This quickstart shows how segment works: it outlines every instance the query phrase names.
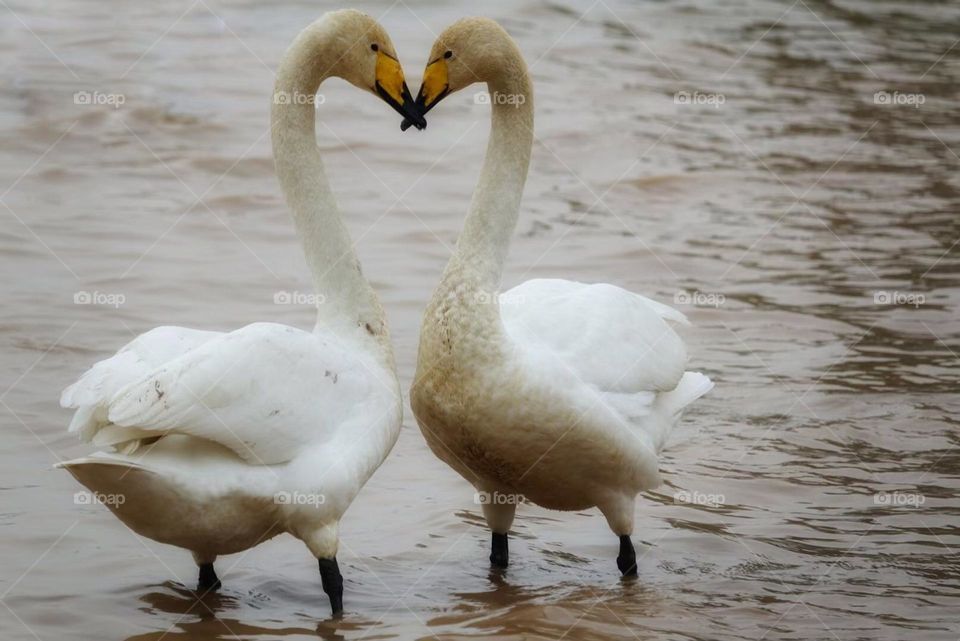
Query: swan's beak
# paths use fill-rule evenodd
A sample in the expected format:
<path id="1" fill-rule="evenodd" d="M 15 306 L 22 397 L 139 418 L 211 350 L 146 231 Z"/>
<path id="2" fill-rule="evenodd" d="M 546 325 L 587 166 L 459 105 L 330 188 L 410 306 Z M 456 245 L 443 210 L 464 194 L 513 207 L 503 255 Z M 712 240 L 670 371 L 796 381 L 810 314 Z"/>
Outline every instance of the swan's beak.
<path id="1" fill-rule="evenodd" d="M 441 100 L 450 94 L 446 61 L 441 57 L 427 65 L 422 83 L 416 101 L 416 107 L 421 118 Z M 405 131 L 413 122 L 405 119 L 400 128 Z"/>
<path id="2" fill-rule="evenodd" d="M 410 122 L 419 129 L 425 129 L 426 121 L 421 114 L 414 101 L 404 80 L 403 73 L 398 61 L 381 50 L 378 54 L 376 69 L 375 92 L 386 102 L 405 118 L 404 122 Z"/>
<path id="3" fill-rule="evenodd" d="M 408 127 L 412 124 L 421 130 L 426 128 L 427 124 L 416 105 L 405 83 L 403 83 L 400 100 L 395 99 L 390 93 L 386 91 L 378 81 L 376 89 L 378 95 L 401 115 L 404 116 L 404 122 Z"/>

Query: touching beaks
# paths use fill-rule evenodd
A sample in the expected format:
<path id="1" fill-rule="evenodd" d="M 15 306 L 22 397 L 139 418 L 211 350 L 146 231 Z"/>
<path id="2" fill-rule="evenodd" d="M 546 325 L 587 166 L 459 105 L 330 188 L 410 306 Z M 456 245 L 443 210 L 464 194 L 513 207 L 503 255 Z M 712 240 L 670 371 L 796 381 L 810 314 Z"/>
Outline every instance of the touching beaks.
<path id="1" fill-rule="evenodd" d="M 421 118 L 450 93 L 448 79 L 447 61 L 441 57 L 429 63 L 425 69 L 423 81 L 419 90 L 415 105 Z M 401 129 L 405 131 L 412 124 L 417 124 L 407 119 L 401 125 Z"/>
<path id="2" fill-rule="evenodd" d="M 445 87 L 428 105 L 423 86 L 422 84 L 415 102 L 415 107 L 424 123 L 424 127 L 417 127 L 422 130 L 426 126 L 426 122 L 423 116 L 439 102 L 443 98 L 449 94 L 449 89 Z M 401 131 L 406 131 L 410 126 L 416 124 L 408 118 L 404 120 L 401 126 Z"/>
<path id="3" fill-rule="evenodd" d="M 421 114 L 414 101 L 404 80 L 402 69 L 398 61 L 380 49 L 377 54 L 375 77 L 375 92 L 388 104 L 404 117 L 404 122 L 410 122 L 419 129 L 425 129 L 426 121 Z"/>
<path id="4" fill-rule="evenodd" d="M 379 96 L 392 107 L 401 115 L 404 116 L 404 130 L 413 124 L 420 130 L 426 129 L 427 124 L 426 119 L 422 116 L 404 81 L 401 91 L 401 101 L 396 100 L 377 80 L 376 90 Z"/>

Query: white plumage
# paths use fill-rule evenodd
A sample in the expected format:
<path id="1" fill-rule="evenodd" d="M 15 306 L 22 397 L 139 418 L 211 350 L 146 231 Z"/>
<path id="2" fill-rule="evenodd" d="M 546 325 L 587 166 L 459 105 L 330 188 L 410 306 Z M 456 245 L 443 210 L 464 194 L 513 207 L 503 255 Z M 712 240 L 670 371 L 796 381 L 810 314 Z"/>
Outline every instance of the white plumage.
<path id="1" fill-rule="evenodd" d="M 220 585 L 211 565 L 218 555 L 242 551 L 284 531 L 300 538 L 320 561 L 321 578 L 335 613 L 341 609 L 342 581 L 336 561 L 339 521 L 358 492 L 390 452 L 400 431 L 402 405 L 389 336 L 381 306 L 360 268 L 330 189 L 315 142 L 315 106 L 274 100 L 272 111 L 273 145 L 278 177 L 292 213 L 317 290 L 323 297 L 313 332 L 273 323 L 255 323 L 227 333 L 160 326 L 136 338 L 113 356 L 96 364 L 62 394 L 61 404 L 76 411 L 68 429 L 105 450 L 60 464 L 94 492 L 123 498 L 106 503 L 121 521 L 143 536 L 190 550 L 199 566 L 202 589 Z M 393 94 L 404 83 L 390 38 L 373 19 L 354 10 L 331 12 L 304 30 L 291 45 L 278 70 L 275 93 L 314 95 L 323 79 L 336 75 L 369 92 L 382 85 L 378 75 L 384 69 Z M 353 47 L 360 39 L 371 39 L 378 47 Z"/>
<path id="2" fill-rule="evenodd" d="M 579 378 L 605 392 L 619 393 L 668 391 L 675 388 L 685 368 L 687 355 L 684 343 L 666 321 L 671 321 L 685 325 L 690 324 L 680 312 L 643 296 L 609 284 L 587 284 L 557 279 L 538 279 L 525 282 L 501 295 L 500 315 L 510 337 L 527 350 L 547 350 L 565 366 L 572 369 Z"/>
<path id="3" fill-rule="evenodd" d="M 482 492 L 514 496 L 514 500 L 484 502 L 483 512 L 493 533 L 491 562 L 499 567 L 507 564 L 507 537 L 519 496 L 548 508 L 573 511 L 598 506 L 622 544 L 617 566 L 626 574 L 637 573 L 632 541 L 635 495 L 660 484 L 659 454 L 684 408 L 711 389 L 712 382 L 701 373 L 687 371 L 687 350 L 672 325 L 689 325 L 683 314 L 667 306 L 616 286 L 549 279 L 531 280 L 500 294 L 503 266 L 517 219 L 533 141 L 533 90 L 521 53 L 507 33 L 492 20 L 475 18 L 455 22 L 440 35 L 431 52 L 419 96 L 428 109 L 445 96 L 478 82 L 485 82 L 490 95 L 512 96 L 512 101 L 491 102 L 492 128 L 483 167 L 460 238 L 424 316 L 416 378 L 411 390 L 411 405 L 430 449 Z"/>
<path id="4" fill-rule="evenodd" d="M 112 510 L 134 530 L 155 540 L 185 547 L 206 557 L 245 549 L 265 536 L 289 530 L 304 538 L 319 557 L 335 555 L 336 541 L 313 541 L 317 530 L 336 523 L 364 481 L 394 444 L 400 419 L 400 399 L 394 374 L 365 344 L 322 330 L 311 333 L 274 323 L 256 323 L 227 334 L 163 326 L 142 334 L 110 358 L 96 364 L 62 394 L 61 405 L 76 410 L 70 430 L 98 446 L 116 449 L 60 464 L 97 493 L 123 495 L 126 499 Z M 156 496 L 176 495 L 177 510 L 197 514 L 191 522 L 157 519 Z M 277 498 L 296 494 L 323 503 L 308 509 Z M 233 530 L 251 530 L 248 545 L 237 547 Z M 257 505 L 257 514 L 247 514 L 244 504 Z M 225 512 L 230 520 L 215 520 Z"/>
<path id="5" fill-rule="evenodd" d="M 95 445 L 106 446 L 175 433 L 198 437 L 220 443 L 251 464 L 287 463 L 307 447 L 333 439 L 340 430 L 351 430 L 351 423 L 384 413 L 396 402 L 390 395 L 389 378 L 383 373 L 379 382 L 373 374 L 379 367 L 375 360 L 329 331 L 312 333 L 274 323 L 256 323 L 232 332 L 178 341 L 176 348 L 195 343 L 181 354 L 167 347 L 169 358 L 144 373 L 145 360 L 131 360 L 128 348 L 95 366 L 86 377 L 63 393 L 64 406 L 86 410 L 93 405 L 97 423 L 82 426 L 85 437 L 92 432 Z M 142 350 L 149 350 L 157 341 L 190 331 L 181 328 L 161 328 L 137 338 Z M 123 380 L 132 382 L 117 386 Z"/>

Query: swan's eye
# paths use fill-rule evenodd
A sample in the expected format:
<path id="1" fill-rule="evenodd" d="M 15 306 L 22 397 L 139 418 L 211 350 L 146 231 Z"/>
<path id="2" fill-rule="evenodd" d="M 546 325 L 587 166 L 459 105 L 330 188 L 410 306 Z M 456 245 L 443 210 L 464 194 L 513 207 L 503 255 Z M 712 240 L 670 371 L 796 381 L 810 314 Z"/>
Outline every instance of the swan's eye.
<path id="1" fill-rule="evenodd" d="M 374 43 L 370 46 L 371 50 L 375 52 L 379 51 L 379 47 L 378 44 Z"/>
<path id="2" fill-rule="evenodd" d="M 449 50 L 447 50 L 443 55 L 444 59 L 448 59 L 452 58 L 453 54 L 453 52 Z"/>

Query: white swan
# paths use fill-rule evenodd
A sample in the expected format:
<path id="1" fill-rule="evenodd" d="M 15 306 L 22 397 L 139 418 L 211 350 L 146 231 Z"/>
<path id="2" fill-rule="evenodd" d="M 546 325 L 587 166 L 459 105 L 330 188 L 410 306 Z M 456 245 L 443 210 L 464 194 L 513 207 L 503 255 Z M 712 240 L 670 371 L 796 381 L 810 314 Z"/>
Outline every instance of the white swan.
<path id="1" fill-rule="evenodd" d="M 272 112 L 273 148 L 277 173 L 298 230 L 317 291 L 325 297 L 312 332 L 272 323 L 257 323 L 226 333 L 162 326 L 137 337 L 111 358 L 97 363 L 62 394 L 61 405 L 77 409 L 69 428 L 84 440 L 115 449 L 60 464 L 107 504 L 120 520 L 140 535 L 192 551 L 199 568 L 199 586 L 203 591 L 220 586 L 212 565 L 218 555 L 240 552 L 285 531 L 301 539 L 319 560 L 322 583 L 335 613 L 342 611 L 342 579 L 337 564 L 338 522 L 362 486 L 390 452 L 399 434 L 403 410 L 392 349 L 382 307 L 362 273 L 326 178 L 316 145 L 314 95 L 323 80 L 334 75 L 381 97 L 401 113 L 425 124 L 414 108 L 393 46 L 385 31 L 371 18 L 354 10 L 329 13 L 302 31 L 290 46 L 278 70 Z"/>
<path id="2" fill-rule="evenodd" d="M 658 454 L 684 407 L 711 389 L 711 380 L 699 373 L 685 371 L 687 357 L 684 343 L 667 322 L 687 323 L 685 316 L 667 306 L 609 284 L 588 285 L 564 280 L 531 280 L 499 295 L 503 264 L 516 223 L 533 141 L 533 99 L 531 83 L 519 49 L 502 27 L 486 18 L 460 20 L 441 33 L 431 51 L 417 102 L 423 114 L 448 95 L 480 81 L 486 83 L 492 97 L 492 126 L 485 161 L 456 250 L 425 312 L 411 405 L 431 450 L 484 493 L 483 511 L 492 533 L 491 564 L 505 568 L 508 562 L 507 533 L 514 518 L 517 494 L 546 508 L 575 511 L 598 506 L 621 541 L 617 565 L 625 576 L 637 573 L 632 540 L 635 494 L 659 484 Z"/>

